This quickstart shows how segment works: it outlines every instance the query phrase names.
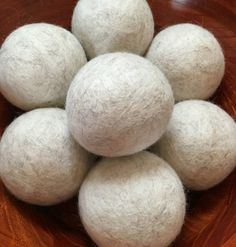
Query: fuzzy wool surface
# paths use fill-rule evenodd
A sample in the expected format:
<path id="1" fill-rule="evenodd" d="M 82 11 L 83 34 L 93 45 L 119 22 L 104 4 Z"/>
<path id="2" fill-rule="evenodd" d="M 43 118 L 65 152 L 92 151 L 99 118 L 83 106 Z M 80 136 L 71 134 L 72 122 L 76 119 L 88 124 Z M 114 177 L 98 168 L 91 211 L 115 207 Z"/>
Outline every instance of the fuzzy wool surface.
<path id="1" fill-rule="evenodd" d="M 164 73 L 168 79 L 172 87 L 176 101 L 179 101 L 189 99 L 208 99 L 216 90 L 220 84 L 224 74 L 225 68 L 225 64 L 224 55 L 221 46 L 212 33 L 199 26 L 191 24 L 179 24 L 170 27 L 157 34 L 152 43 L 146 57 L 160 68 Z"/>
<path id="2" fill-rule="evenodd" d="M 60 27 L 49 24 L 41 23 L 22 26 L 9 35 L 3 44 L 0 51 L 0 88 L 1 92 L 11 103 L 24 110 L 28 111 L 36 108 L 56 106 L 59 107 L 64 107 L 67 92 L 71 82 L 78 71 L 87 61 L 85 53 L 82 47 L 76 37 L 68 31 Z"/>
<path id="3" fill-rule="evenodd" d="M 89 58 L 93 58 L 99 55 L 112 52 L 131 52 L 140 55 L 144 54 L 151 42 L 154 34 L 154 23 L 151 10 L 146 0 L 80 0 L 75 8 L 72 20 L 72 32 L 77 36 L 85 50 Z"/>
<path id="4" fill-rule="evenodd" d="M 186 204 L 185 199 L 185 195 L 182 184 L 175 172 L 166 162 L 155 155 L 145 151 L 132 156 L 101 160 L 89 174 L 81 188 L 79 196 L 79 209 L 82 221 L 86 229 L 89 234 L 99 247 L 122 247 L 126 246 L 133 247 L 166 247 L 173 241 L 180 232 L 184 221 Z"/>
<path id="5" fill-rule="evenodd" d="M 174 100 L 172 91 L 167 80 L 161 71 L 149 61 L 139 56 L 127 53 L 112 53 L 97 57 L 85 65 L 77 75 L 72 83 L 68 93 L 66 107 L 68 118 L 69 127 L 75 139 L 86 149 L 95 154 L 110 157 L 127 155 L 132 154 L 145 149 L 156 142 L 166 130 L 173 108 Z"/>
<path id="6" fill-rule="evenodd" d="M 89 169 L 92 159 L 91 155 L 76 143 L 70 134 L 68 128 L 66 114 L 64 110 L 51 108 L 40 109 L 29 112 L 16 119 L 6 130 L 2 138 L 0 145 L 0 174 L 2 180 L 11 193 L 21 200 L 32 204 L 43 205 L 45 206 L 60 203 L 70 198 L 76 194 L 83 180 Z"/>
<path id="7" fill-rule="evenodd" d="M 174 111 L 170 122 L 167 131 L 158 144 L 154 146 L 153 151 L 157 153 L 169 163 L 175 169 L 185 185 L 189 188 L 195 190 L 203 190 L 208 189 L 216 185 L 225 179 L 232 171 L 236 165 L 236 125 L 234 121 L 227 113 L 217 106 L 211 103 L 198 100 L 191 100 L 179 103 L 174 107 Z"/>

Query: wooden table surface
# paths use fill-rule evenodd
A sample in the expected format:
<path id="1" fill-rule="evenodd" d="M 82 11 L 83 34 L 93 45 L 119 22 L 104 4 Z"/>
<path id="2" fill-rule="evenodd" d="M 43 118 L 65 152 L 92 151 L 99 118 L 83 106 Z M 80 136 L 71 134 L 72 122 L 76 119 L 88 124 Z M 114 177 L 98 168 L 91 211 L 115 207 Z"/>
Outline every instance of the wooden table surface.
<path id="1" fill-rule="evenodd" d="M 83 229 L 77 216 L 76 199 L 62 205 L 48 208 L 41 208 L 24 204 L 11 196 L 0 182 L 0 247 L 72 247 L 79 246 L 84 247 L 93 246 Z M 156 25 L 156 32 L 169 25 L 186 22 L 195 23 L 207 28 L 214 33 L 222 45 L 226 56 L 226 74 L 222 85 L 212 100 L 220 105 L 236 119 L 236 0 L 149 0 L 150 5 L 153 11 Z M 186 221 L 182 232 L 172 247 L 236 247 L 236 171 L 224 182 L 210 191 L 195 193 L 188 192 L 188 207 Z M 27 23 L 38 22 L 47 22 L 57 24 L 69 29 L 72 12 L 77 0 L 0 0 L 0 42 L 2 43 L 6 36 L 17 27 Z M 0 94 L 0 135 L 13 118 L 21 113 L 8 104 Z"/>

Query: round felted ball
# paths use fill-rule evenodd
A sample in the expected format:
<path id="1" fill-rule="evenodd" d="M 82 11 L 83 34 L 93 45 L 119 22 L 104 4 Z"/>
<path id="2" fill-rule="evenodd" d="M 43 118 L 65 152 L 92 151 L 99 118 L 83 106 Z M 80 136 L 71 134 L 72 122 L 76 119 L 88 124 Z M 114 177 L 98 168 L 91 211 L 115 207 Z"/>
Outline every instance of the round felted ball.
<path id="1" fill-rule="evenodd" d="M 49 108 L 47 109 L 40 109 L 29 112 L 16 119 L 6 130 L 2 138 L 0 145 L 0 174 L 2 180 L 10 192 L 20 199 L 26 202 L 39 205 L 50 205 L 59 203 L 68 199 L 76 194 L 85 175 L 90 167 L 91 158 L 89 154 L 75 142 L 68 130 L 65 110 Z"/>
<path id="2" fill-rule="evenodd" d="M 68 118 L 69 127 L 75 139 L 85 148 L 91 152 L 99 155 L 111 157 L 127 155 L 132 154 L 145 149 L 156 142 L 165 131 L 173 109 L 173 94 L 167 80 L 161 71 L 149 61 L 136 55 L 125 53 L 112 53 L 97 57 L 84 66 L 74 79 L 68 93 L 66 107 Z"/>
<path id="3" fill-rule="evenodd" d="M 174 240 L 181 230 L 184 221 L 185 211 L 185 196 L 182 184 L 173 169 L 164 161 L 153 154 L 146 152 L 142 152 L 132 156 L 119 158 L 107 159 L 102 160 L 89 174 L 81 188 L 79 196 L 79 209 L 81 218 L 86 230 L 99 247 L 108 247 L 112 246 L 121 247 L 127 246 L 132 247 L 166 247 Z"/>
<path id="4" fill-rule="evenodd" d="M 77 36 L 85 50 L 89 58 L 93 58 L 99 55 L 111 52 L 115 52 L 124 51 L 142 55 L 145 53 L 152 40 L 154 32 L 154 23 L 152 13 L 146 1 L 144 0 L 86 0 L 80 0 L 75 8 L 72 21 L 72 32 Z"/>
<path id="5" fill-rule="evenodd" d="M 228 176 L 236 166 L 236 125 L 233 119 L 223 110 L 214 104 L 198 100 L 191 100 L 179 103 L 174 108 L 174 112 L 168 127 L 167 131 L 158 144 L 154 146 L 153 151 L 160 154 L 177 172 L 185 185 L 189 188 L 195 190 L 201 190 L 208 189 L 218 184 Z"/>
<path id="6" fill-rule="evenodd" d="M 214 93 L 220 84 L 224 74 L 225 66 L 224 55 L 220 45 L 212 33 L 199 26 L 191 24 L 180 24 L 169 27 L 158 34 L 153 41 L 146 57 L 161 69 L 169 80 L 173 90 L 175 98 L 177 101 L 189 99 L 207 99 Z"/>
<path id="7" fill-rule="evenodd" d="M 66 95 L 70 84 L 78 70 L 87 62 L 84 51 L 78 40 L 68 31 L 60 27 L 43 23 L 38 24 L 32 24 L 21 27 L 9 35 L 3 44 L 0 53 L 0 88 L 1 92 L 11 103 L 24 110 L 29 110 L 37 108 L 55 106 L 64 107 Z"/>

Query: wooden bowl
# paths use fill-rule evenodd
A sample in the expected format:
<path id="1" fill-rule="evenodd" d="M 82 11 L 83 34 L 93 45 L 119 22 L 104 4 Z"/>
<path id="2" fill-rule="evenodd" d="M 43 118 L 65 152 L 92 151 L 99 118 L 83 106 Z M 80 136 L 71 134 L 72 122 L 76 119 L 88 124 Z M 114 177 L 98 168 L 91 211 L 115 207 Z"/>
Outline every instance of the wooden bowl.
<path id="1" fill-rule="evenodd" d="M 73 247 L 78 246 L 82 247 L 93 246 L 82 227 L 77 214 L 76 198 L 64 204 L 55 207 L 43 208 L 33 206 L 22 203 L 11 196 L 0 182 L 0 247 Z M 236 119 L 236 2 L 231 0 L 213 0 L 209 1 L 203 0 L 150 0 L 149 2 L 154 14 L 156 26 L 156 32 L 169 25 L 186 22 L 199 24 L 213 32 L 223 46 L 226 58 L 226 74 L 221 87 L 212 99 L 216 103 L 223 107 L 230 114 Z M 236 171 L 220 185 L 209 191 L 196 193 L 188 193 L 188 211 L 185 224 L 181 234 L 173 245 L 175 247 L 236 247 Z M 47 22 L 60 25 L 69 29 L 73 10 L 76 0 L 3 0 L 0 4 L 0 38 L 2 42 L 11 31 L 24 24 L 35 22 Z M 20 111 L 13 107 L 0 95 L 0 134 Z"/>

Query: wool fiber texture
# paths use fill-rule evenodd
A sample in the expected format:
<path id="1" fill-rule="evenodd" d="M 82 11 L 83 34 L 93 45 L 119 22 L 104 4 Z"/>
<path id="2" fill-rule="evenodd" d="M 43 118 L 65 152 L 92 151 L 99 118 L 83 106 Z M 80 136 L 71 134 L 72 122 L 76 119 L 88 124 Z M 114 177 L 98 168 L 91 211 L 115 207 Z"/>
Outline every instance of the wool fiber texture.
<path id="1" fill-rule="evenodd" d="M 92 60 L 83 67 L 77 75 L 72 83 L 68 93 L 66 107 L 70 131 L 76 140 L 86 149 L 95 154 L 110 157 L 129 155 L 143 150 L 157 141 L 166 130 L 173 108 L 174 100 L 171 88 L 166 78 L 163 74 L 157 67 L 147 60 L 139 56 L 126 53 L 113 53 L 102 55 Z"/>
<path id="2" fill-rule="evenodd" d="M 64 107 L 67 92 L 71 82 L 78 71 L 87 61 L 84 50 L 75 36 L 68 31 L 60 27 L 49 24 L 41 23 L 22 26 L 9 35 L 3 44 L 0 51 L 0 88 L 1 92 L 11 103 L 24 110 L 28 111 L 36 108 L 57 106 L 58 107 Z"/>
<path id="3" fill-rule="evenodd" d="M 186 204 L 185 199 L 185 195 L 182 184 L 176 173 L 166 162 L 155 155 L 145 151 L 132 156 L 110 159 L 106 158 L 99 162 L 89 174 L 81 188 L 79 196 L 79 209 L 82 221 L 86 229 L 89 234 L 99 247 L 122 247 L 126 246 L 133 247 L 167 247 L 176 237 L 180 232 L 184 221 Z"/>
<path id="4" fill-rule="evenodd" d="M 191 99 L 208 99 L 216 90 L 220 84 L 224 74 L 225 66 L 224 54 L 220 45 L 212 33 L 199 26 L 191 24 L 179 24 L 170 27 L 157 34 L 152 43 L 146 57 L 161 69 L 168 79 L 172 87 L 176 101 Z"/>
<path id="5" fill-rule="evenodd" d="M 70 134 L 67 125 L 67 120 L 65 111 L 60 109 L 49 108 L 45 109 L 40 109 L 29 112 L 16 119 L 6 130 L 2 138 L 0 145 L 0 174 L 2 180 L 11 193 L 21 200 L 33 204 L 41 205 L 45 206 L 60 203 L 70 198 L 76 194 L 84 177 L 87 173 L 91 162 L 91 156 L 82 148 L 76 143 Z"/>
<path id="6" fill-rule="evenodd" d="M 80 41 L 86 52 L 89 58 L 93 58 L 99 55 L 112 52 L 125 52 L 123 51 L 134 53 L 140 55 L 144 54 L 151 42 L 154 34 L 154 23 L 151 10 L 146 0 L 80 0 L 75 8 L 72 20 L 72 31 Z"/>
<path id="7" fill-rule="evenodd" d="M 168 127 L 167 131 L 158 143 L 153 147 L 153 151 L 160 154 L 176 171 L 186 186 L 191 189 L 196 190 L 203 190 L 208 189 L 216 185 L 225 179 L 232 171 L 236 165 L 236 125 L 234 121 L 227 113 L 217 106 L 211 103 L 198 100 L 191 100 L 179 103 L 174 107 L 174 111 Z"/>

